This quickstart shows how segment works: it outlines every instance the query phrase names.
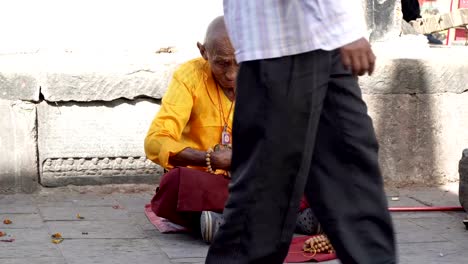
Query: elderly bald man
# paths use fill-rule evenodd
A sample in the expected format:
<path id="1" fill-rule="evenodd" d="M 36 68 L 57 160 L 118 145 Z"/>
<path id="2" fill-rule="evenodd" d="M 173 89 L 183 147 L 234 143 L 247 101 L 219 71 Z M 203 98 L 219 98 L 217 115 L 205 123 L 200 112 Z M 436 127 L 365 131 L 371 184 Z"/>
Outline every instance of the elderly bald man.
<path id="1" fill-rule="evenodd" d="M 204 44 L 196 43 L 202 57 L 184 63 L 174 74 L 172 81 L 162 101 L 161 108 L 151 125 L 145 141 L 145 150 L 148 158 L 168 170 L 162 178 L 159 188 L 151 203 L 152 209 L 156 215 L 195 231 L 200 229 L 203 240 L 210 243 L 222 220 L 221 215 L 228 195 L 229 171 L 231 163 L 231 135 L 235 94 L 235 84 L 238 68 L 234 55 L 234 49 L 229 41 L 223 17 L 217 17 L 210 24 L 207 30 Z M 318 222 L 304 199 L 298 217 L 298 232 L 310 234 L 319 232 Z"/>

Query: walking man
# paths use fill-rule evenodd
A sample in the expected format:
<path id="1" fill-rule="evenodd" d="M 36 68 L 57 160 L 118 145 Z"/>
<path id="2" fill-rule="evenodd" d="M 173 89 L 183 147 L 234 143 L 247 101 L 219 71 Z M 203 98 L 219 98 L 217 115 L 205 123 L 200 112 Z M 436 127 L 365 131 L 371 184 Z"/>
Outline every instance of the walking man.
<path id="1" fill-rule="evenodd" d="M 364 19 L 356 9 L 361 7 L 360 1 L 340 0 L 224 0 L 225 21 L 240 69 L 238 73 L 236 103 L 233 125 L 232 181 L 229 188 L 229 197 L 224 210 L 224 220 L 209 250 L 206 264 L 278 264 L 283 262 L 291 242 L 301 196 L 304 192 L 343 264 L 396 264 L 394 236 L 378 162 L 378 145 L 372 124 L 357 81 L 357 75 L 373 74 L 375 57 L 367 40 L 363 38 L 365 31 Z"/>

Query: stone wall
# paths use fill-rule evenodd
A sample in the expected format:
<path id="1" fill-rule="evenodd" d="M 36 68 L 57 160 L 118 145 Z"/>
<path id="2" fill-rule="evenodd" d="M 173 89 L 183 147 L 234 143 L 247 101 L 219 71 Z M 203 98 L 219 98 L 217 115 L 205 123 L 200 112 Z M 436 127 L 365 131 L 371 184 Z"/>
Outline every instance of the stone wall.
<path id="1" fill-rule="evenodd" d="M 98 58 L 93 54 L 67 52 L 59 53 L 41 53 L 0 55 L 0 145 L 2 152 L 0 159 L 0 192 L 31 192 L 35 190 L 38 182 L 44 186 L 82 185 L 116 183 L 157 183 L 163 169 L 145 158 L 143 141 L 150 124 L 159 109 L 160 101 L 167 87 L 175 68 L 181 63 L 196 56 L 195 52 L 168 54 L 121 54 Z"/>
<path id="2" fill-rule="evenodd" d="M 0 54 L 0 176 L 0 192 L 11 192 L 15 191 L 32 192 L 40 184 L 47 186 L 142 182 L 157 183 L 163 169 L 145 159 L 143 145 L 145 133 L 157 111 L 174 69 L 181 63 L 198 55 L 194 44 L 191 49 L 180 49 L 173 53 L 151 53 L 147 52 L 131 53 L 98 52 L 94 53 L 73 51 Z M 464 105 L 467 99 L 468 81 L 467 50 L 460 48 L 427 48 L 425 37 L 414 35 L 399 38 L 401 23 L 400 0 L 362 0 L 369 32 L 378 59 L 377 68 L 373 77 L 362 77 L 360 81 L 370 114 L 373 118 L 381 148 L 380 159 L 386 183 L 395 186 L 408 184 L 431 185 L 458 180 L 457 166 L 460 154 L 468 144 L 468 111 Z"/>
<path id="3" fill-rule="evenodd" d="M 39 182 L 45 186 L 52 186 L 136 182 L 157 183 L 162 171 L 160 167 L 145 159 L 143 147 L 143 140 L 151 121 L 159 109 L 160 100 L 166 89 L 173 70 L 182 62 L 195 56 L 197 52 L 195 53 L 153 54 L 139 58 L 121 56 L 117 59 L 96 66 L 94 58 L 69 54 L 63 55 L 59 62 L 49 55 L 15 55 L 1 60 L 0 105 L 0 144 L 2 151 L 0 158 L 0 191 L 33 191 Z M 399 186 L 411 184 L 431 185 L 458 180 L 458 161 L 463 149 L 468 146 L 468 111 L 465 106 L 468 99 L 468 66 L 466 62 L 468 51 L 462 48 L 433 48 L 402 40 L 373 45 L 379 61 L 374 76 L 359 79 L 374 122 L 381 147 L 380 160 L 387 185 Z M 37 62 L 45 60 L 49 62 L 47 67 L 36 70 L 18 72 L 8 61 Z"/>

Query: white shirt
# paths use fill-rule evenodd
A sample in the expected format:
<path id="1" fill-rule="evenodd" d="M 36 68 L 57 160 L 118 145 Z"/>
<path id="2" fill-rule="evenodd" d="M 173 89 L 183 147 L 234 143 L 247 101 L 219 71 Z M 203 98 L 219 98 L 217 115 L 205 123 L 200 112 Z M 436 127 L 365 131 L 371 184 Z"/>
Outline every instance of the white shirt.
<path id="1" fill-rule="evenodd" d="M 325 50 L 333 50 L 348 44 L 365 36 L 366 30 L 365 21 L 361 0 L 224 0 L 224 16 L 230 39 L 236 51 L 236 58 L 239 63 L 245 61 L 273 58 L 298 54 L 320 49 Z"/>

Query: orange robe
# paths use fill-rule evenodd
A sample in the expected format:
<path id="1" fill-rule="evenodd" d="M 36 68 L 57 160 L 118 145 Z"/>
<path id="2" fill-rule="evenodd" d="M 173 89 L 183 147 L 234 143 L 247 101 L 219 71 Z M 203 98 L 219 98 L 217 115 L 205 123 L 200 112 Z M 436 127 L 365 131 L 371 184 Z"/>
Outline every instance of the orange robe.
<path id="1" fill-rule="evenodd" d="M 198 58 L 183 64 L 174 74 L 169 87 L 163 98 L 161 107 L 151 125 L 145 140 L 145 150 L 147 158 L 167 169 L 173 168 L 169 161 L 169 157 L 178 153 L 188 147 L 198 150 L 205 151 L 221 142 L 221 135 L 224 127 L 223 114 L 228 124 L 228 132 L 231 132 L 233 116 L 232 103 L 217 86 L 212 76 L 209 63 L 202 58 Z"/>
<path id="2" fill-rule="evenodd" d="M 229 180 L 221 175 L 211 174 L 201 171 L 207 169 L 200 167 L 176 168 L 170 163 L 169 158 L 186 148 L 204 151 L 220 143 L 225 122 L 228 122 L 228 132 L 231 132 L 233 116 L 233 104 L 217 86 L 212 76 L 209 63 L 202 58 L 198 58 L 183 64 L 174 74 L 169 87 L 163 98 L 160 110 L 151 125 L 145 140 L 145 150 L 147 158 L 169 170 L 163 177 L 157 192 L 151 202 L 151 207 L 155 214 L 183 226 L 190 227 L 197 216 L 190 213 L 204 211 L 204 210 L 221 212 L 228 195 L 228 186 Z M 216 171 L 221 174 L 225 172 Z"/>

